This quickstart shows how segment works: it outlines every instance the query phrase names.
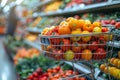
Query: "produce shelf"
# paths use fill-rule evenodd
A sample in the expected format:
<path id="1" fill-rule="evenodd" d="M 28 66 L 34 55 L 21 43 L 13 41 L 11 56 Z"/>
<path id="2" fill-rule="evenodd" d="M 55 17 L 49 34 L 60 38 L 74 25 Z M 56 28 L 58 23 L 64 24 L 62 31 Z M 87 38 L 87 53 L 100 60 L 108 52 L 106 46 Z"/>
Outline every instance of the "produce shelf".
<path id="1" fill-rule="evenodd" d="M 41 33 L 43 29 L 37 28 L 27 28 L 27 31 L 30 32 L 37 33 Z"/>
<path id="2" fill-rule="evenodd" d="M 24 38 L 24 42 L 29 45 L 33 47 L 38 49 L 39 51 L 41 48 L 39 44 L 39 43 L 29 41 L 25 39 Z"/>
<path id="3" fill-rule="evenodd" d="M 44 13 L 43 11 L 43 13 L 39 13 L 38 16 L 43 16 L 41 17 L 46 16 L 52 16 L 65 15 L 72 14 L 81 13 L 95 11 L 108 9 L 119 8 L 120 8 L 119 4 L 120 6 L 120 1 L 111 1 L 113 2 L 107 1 L 109 2 L 103 2 L 89 5 L 84 6 L 86 5 L 78 5 L 78 7 L 76 8 L 64 10 L 59 10 L 55 12 Z"/>

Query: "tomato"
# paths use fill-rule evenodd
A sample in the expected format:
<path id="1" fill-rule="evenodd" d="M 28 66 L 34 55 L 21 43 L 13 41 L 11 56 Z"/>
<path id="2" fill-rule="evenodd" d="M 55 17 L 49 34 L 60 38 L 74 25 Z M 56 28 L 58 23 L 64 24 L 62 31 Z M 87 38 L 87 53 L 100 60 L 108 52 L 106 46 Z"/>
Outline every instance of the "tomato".
<path id="1" fill-rule="evenodd" d="M 106 57 L 106 50 L 105 52 L 104 48 L 98 48 L 94 54 L 93 57 L 95 59 L 102 59 Z"/>
<path id="2" fill-rule="evenodd" d="M 69 39 L 63 39 L 60 45 L 61 45 L 61 50 L 64 51 L 70 50 L 71 46 L 67 46 L 65 45 L 70 45 L 70 43 L 71 43 Z"/>
<path id="3" fill-rule="evenodd" d="M 93 26 L 91 23 L 92 22 L 87 21 L 86 23 L 85 21 L 83 28 L 82 27 L 83 31 L 87 31 L 92 32 L 94 27 Z"/>
<path id="4" fill-rule="evenodd" d="M 75 29 L 77 30 L 74 30 L 70 33 L 73 34 L 81 34 L 81 30 L 79 29 Z M 71 40 L 74 41 L 79 41 L 80 39 L 80 37 L 72 37 Z"/>
<path id="5" fill-rule="evenodd" d="M 68 22 L 62 21 L 64 22 L 61 22 L 59 27 L 58 32 L 60 35 L 66 34 L 70 34 L 71 32 L 70 28 L 69 27 Z"/>
<path id="6" fill-rule="evenodd" d="M 111 20 L 104 20 L 105 25 L 106 24 L 110 24 Z"/>
<path id="7" fill-rule="evenodd" d="M 60 70 L 60 66 L 56 66 L 55 69 L 59 71 Z"/>
<path id="8" fill-rule="evenodd" d="M 92 52 L 88 49 L 86 49 L 82 51 L 82 56 L 81 54 L 82 59 L 87 60 L 91 60 L 92 58 Z"/>
<path id="9" fill-rule="evenodd" d="M 47 71 L 48 72 L 52 72 L 52 69 L 48 68 Z"/>
<path id="10" fill-rule="evenodd" d="M 83 42 L 87 42 L 91 40 L 91 36 L 83 36 L 82 39 Z M 89 32 L 87 31 L 83 31 L 82 34 L 89 34 Z"/>
<path id="11" fill-rule="evenodd" d="M 53 33 L 54 32 L 58 33 L 59 26 L 57 26 L 53 29 Z"/>
<path id="12" fill-rule="evenodd" d="M 53 73 L 57 73 L 58 71 L 55 69 L 53 69 Z"/>
<path id="13" fill-rule="evenodd" d="M 101 36 L 100 36 L 98 44 L 99 43 L 100 44 L 99 47 L 104 48 L 106 44 L 105 38 Z"/>
<path id="14" fill-rule="evenodd" d="M 76 53 L 77 53 L 81 51 L 81 47 L 79 43 L 78 42 L 74 42 L 72 45 L 72 51 Z"/>
<path id="15" fill-rule="evenodd" d="M 117 22 L 115 25 L 116 29 L 119 29 L 120 27 L 120 22 Z"/>
<path id="16" fill-rule="evenodd" d="M 50 38 L 51 45 L 52 44 L 54 44 L 59 45 L 60 43 L 60 38 Z M 59 35 L 59 33 L 53 32 L 52 31 L 52 35 L 60 36 Z"/>
<path id="17" fill-rule="evenodd" d="M 38 77 L 39 75 L 37 72 L 33 72 L 33 75 L 34 77 Z"/>
<path id="18" fill-rule="evenodd" d="M 42 74 L 42 70 L 43 69 L 39 68 L 35 71 L 39 74 Z"/>
<path id="19" fill-rule="evenodd" d="M 102 27 L 102 32 L 108 32 L 108 28 L 106 27 Z"/>
<path id="20" fill-rule="evenodd" d="M 28 78 L 29 79 L 33 79 L 33 75 L 29 75 Z"/>
<path id="21" fill-rule="evenodd" d="M 99 27 L 94 27 L 93 32 L 96 33 L 101 33 L 102 31 L 103 30 Z"/>
<path id="22" fill-rule="evenodd" d="M 92 41 L 94 42 L 90 42 L 90 46 L 88 48 L 92 51 L 96 50 L 98 47 L 98 42 L 96 41 Z"/>
<path id="23" fill-rule="evenodd" d="M 87 49 L 88 46 L 87 45 L 81 45 L 83 44 L 89 44 L 86 42 L 81 42 L 80 40 L 79 44 L 81 44 L 80 48 L 81 46 L 81 49 Z"/>
<path id="24" fill-rule="evenodd" d="M 101 27 L 101 23 L 98 21 L 94 21 L 93 24 L 94 27 Z"/>

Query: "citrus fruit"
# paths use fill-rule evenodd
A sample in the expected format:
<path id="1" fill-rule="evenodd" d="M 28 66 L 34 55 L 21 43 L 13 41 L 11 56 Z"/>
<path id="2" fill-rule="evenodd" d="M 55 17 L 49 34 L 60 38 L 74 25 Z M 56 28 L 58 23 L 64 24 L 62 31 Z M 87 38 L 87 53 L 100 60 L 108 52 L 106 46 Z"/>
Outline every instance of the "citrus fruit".
<path id="1" fill-rule="evenodd" d="M 102 64 L 101 63 L 100 68 L 103 72 L 106 66 L 105 64 Z"/>
<path id="2" fill-rule="evenodd" d="M 64 57 L 66 60 L 73 60 L 75 55 L 73 51 L 69 50 L 65 52 Z"/>

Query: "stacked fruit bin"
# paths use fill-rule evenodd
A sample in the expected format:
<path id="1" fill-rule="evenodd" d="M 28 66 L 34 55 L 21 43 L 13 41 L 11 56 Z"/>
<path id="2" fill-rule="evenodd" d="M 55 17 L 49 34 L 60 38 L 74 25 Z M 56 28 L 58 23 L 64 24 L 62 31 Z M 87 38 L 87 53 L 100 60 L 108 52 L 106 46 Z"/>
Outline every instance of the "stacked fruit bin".
<path id="1" fill-rule="evenodd" d="M 83 60 L 88 61 L 105 59 L 111 56 L 112 54 L 112 47 L 105 46 L 108 41 L 112 41 L 111 46 L 113 42 L 113 34 L 109 32 L 109 30 L 108 29 L 101 26 L 100 22 L 95 21 L 95 22 L 92 23 L 88 20 L 81 20 L 83 19 L 78 20 L 74 18 L 70 17 L 71 18 L 68 18 L 64 21 L 61 22 L 59 26 L 53 26 L 50 28 L 45 28 L 42 33 L 42 35 L 39 35 L 40 43 L 42 49 L 41 51 L 47 56 L 55 59 L 56 60 L 74 61 L 78 61 Z"/>

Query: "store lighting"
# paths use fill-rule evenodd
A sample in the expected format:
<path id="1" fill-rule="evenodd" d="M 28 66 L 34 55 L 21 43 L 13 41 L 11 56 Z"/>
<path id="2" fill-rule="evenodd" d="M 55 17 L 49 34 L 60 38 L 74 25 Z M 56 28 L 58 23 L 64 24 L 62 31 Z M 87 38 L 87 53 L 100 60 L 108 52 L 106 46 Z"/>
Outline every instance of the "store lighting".
<path id="1" fill-rule="evenodd" d="M 24 1 L 22 0 L 16 0 L 15 4 L 16 3 L 18 5 L 22 3 Z"/>
<path id="2" fill-rule="evenodd" d="M 8 0 L 2 0 L 1 5 L 1 7 L 4 7 L 6 4 Z"/>

